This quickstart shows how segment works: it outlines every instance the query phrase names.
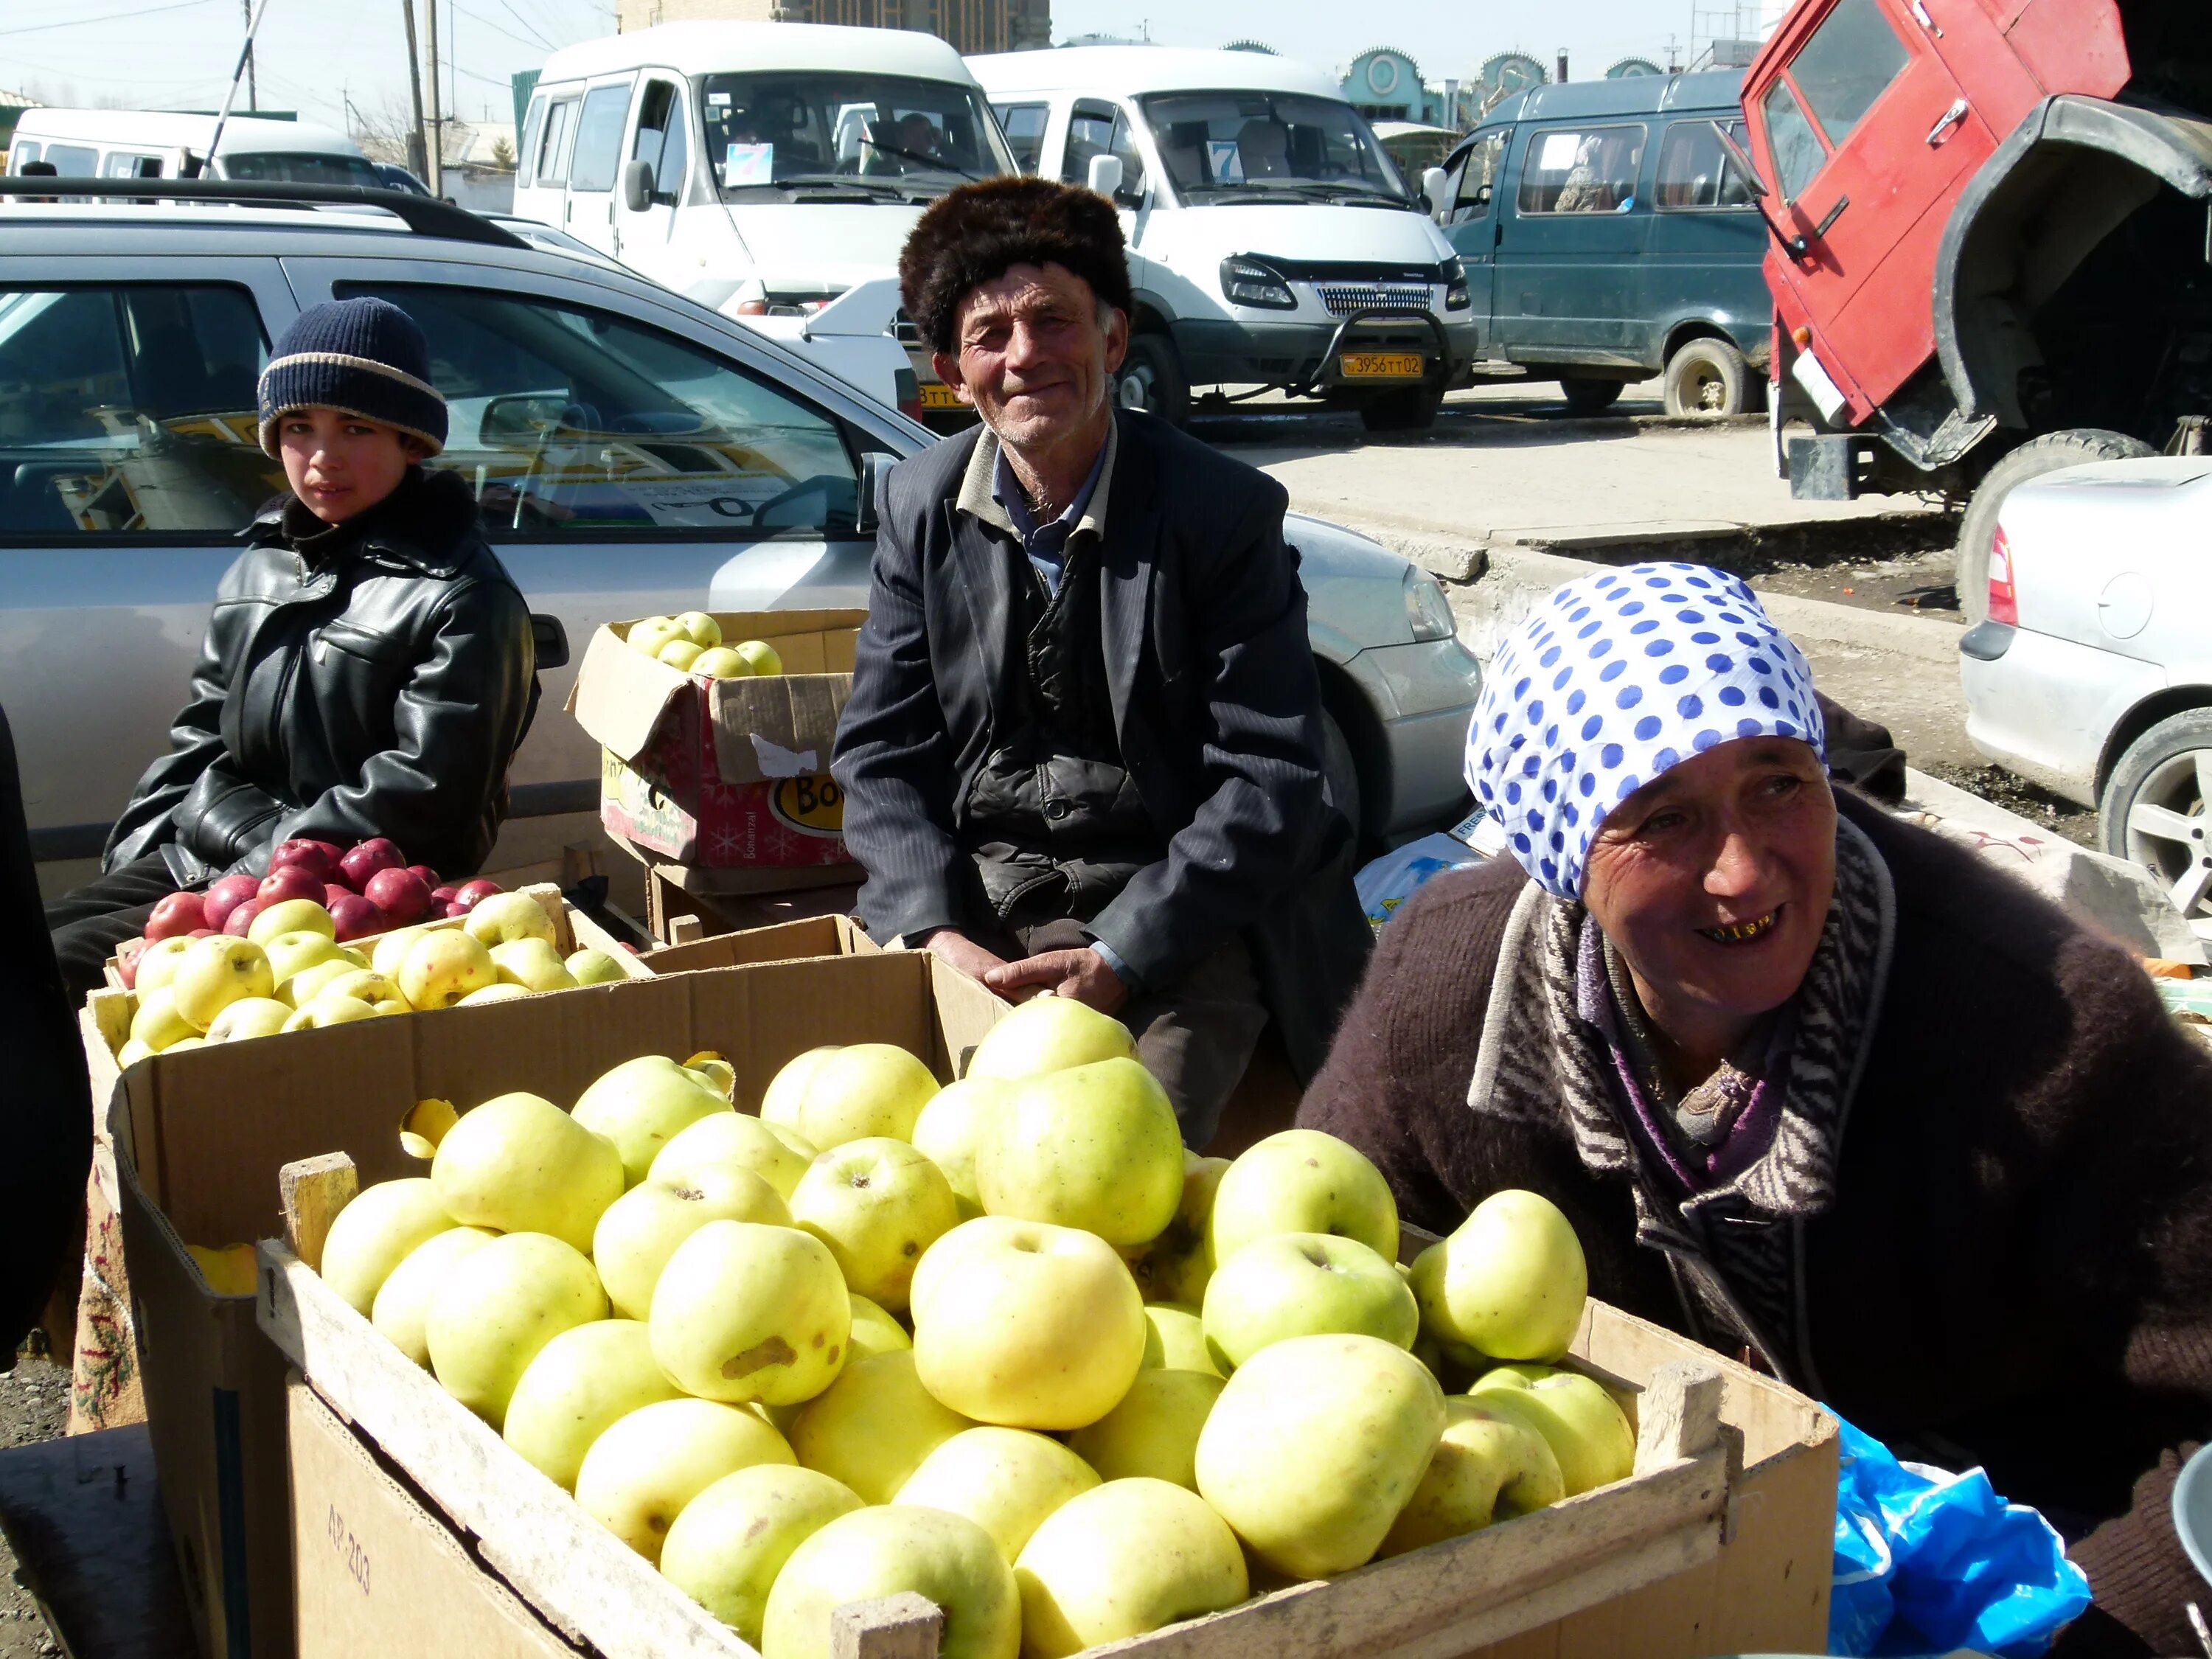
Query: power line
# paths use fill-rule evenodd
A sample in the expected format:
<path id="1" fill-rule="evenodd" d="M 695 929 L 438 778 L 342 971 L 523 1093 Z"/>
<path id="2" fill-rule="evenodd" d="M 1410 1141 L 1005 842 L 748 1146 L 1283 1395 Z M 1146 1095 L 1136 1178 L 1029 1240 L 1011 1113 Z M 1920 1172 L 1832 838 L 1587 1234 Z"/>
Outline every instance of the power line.
<path id="1" fill-rule="evenodd" d="M 535 28 L 514 5 L 512 0 L 499 0 L 506 11 L 515 19 L 516 22 L 530 33 L 538 44 L 549 51 L 553 50 L 550 42 L 545 40 L 540 31 Z"/>
<path id="2" fill-rule="evenodd" d="M 213 3 L 213 0 L 175 0 L 170 4 L 113 13 L 90 18 L 73 18 L 0 30 L 0 38 L 77 27 L 86 27 L 117 21 L 135 21 L 142 18 Z"/>
<path id="3" fill-rule="evenodd" d="M 520 45 L 550 50 L 544 41 L 533 41 L 526 40 L 478 13 L 457 4 L 453 9 L 479 24 Z"/>

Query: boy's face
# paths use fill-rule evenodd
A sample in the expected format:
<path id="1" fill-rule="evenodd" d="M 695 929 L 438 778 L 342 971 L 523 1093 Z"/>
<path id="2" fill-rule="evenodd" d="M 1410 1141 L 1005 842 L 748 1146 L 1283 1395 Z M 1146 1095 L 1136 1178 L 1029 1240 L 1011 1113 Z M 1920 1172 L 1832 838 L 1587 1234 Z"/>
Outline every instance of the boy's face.
<path id="1" fill-rule="evenodd" d="M 280 454 L 291 489 L 317 519 L 329 526 L 342 523 L 383 501 L 398 487 L 419 447 L 415 440 L 394 428 L 331 409 L 312 408 L 289 412 L 278 421 Z"/>

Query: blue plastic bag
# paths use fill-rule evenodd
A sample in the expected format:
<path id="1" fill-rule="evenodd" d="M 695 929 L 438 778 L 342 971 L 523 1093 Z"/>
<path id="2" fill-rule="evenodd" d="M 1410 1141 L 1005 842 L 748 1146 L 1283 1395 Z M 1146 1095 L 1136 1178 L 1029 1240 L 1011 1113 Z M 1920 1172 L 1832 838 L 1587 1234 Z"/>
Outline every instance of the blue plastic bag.
<path id="1" fill-rule="evenodd" d="M 1504 840 L 1494 822 L 1479 807 L 1449 830 L 1429 835 L 1390 851 L 1362 867 L 1355 875 L 1356 891 L 1371 927 L 1378 931 L 1405 901 L 1432 878 L 1449 871 L 1480 864 L 1503 850 Z"/>
<path id="2" fill-rule="evenodd" d="M 2063 1541 L 2039 1512 L 1999 1498 L 1979 1468 L 1959 1475 L 1898 1460 L 1887 1447 L 1839 1419 L 1842 1442 L 1828 1652 L 1838 1655 L 1940 1655 L 1962 1648 L 2008 1659 L 2036 1659 L 2091 1601 L 2087 1577 L 2065 1557 Z"/>

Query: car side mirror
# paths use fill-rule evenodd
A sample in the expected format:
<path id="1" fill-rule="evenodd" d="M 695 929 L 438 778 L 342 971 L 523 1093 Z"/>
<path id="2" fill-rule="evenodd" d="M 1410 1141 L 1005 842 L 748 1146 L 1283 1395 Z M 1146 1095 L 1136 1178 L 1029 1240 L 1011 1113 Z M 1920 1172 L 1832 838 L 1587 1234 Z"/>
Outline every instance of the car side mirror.
<path id="1" fill-rule="evenodd" d="M 1763 201 L 1771 194 L 1759 174 L 1749 153 L 1721 121 L 1716 119 L 1708 121 L 1728 156 L 1741 173 L 1747 188 L 1754 199 Z"/>
<path id="2" fill-rule="evenodd" d="M 1446 200 L 1447 174 L 1443 167 L 1432 167 L 1425 170 L 1421 176 L 1421 187 L 1431 216 L 1440 216 L 1449 205 Z"/>
<path id="3" fill-rule="evenodd" d="M 865 535 L 875 534 L 882 520 L 889 475 L 899 458 L 882 452 L 872 451 L 861 455 L 855 523 L 856 533 Z"/>
<path id="4" fill-rule="evenodd" d="M 1121 158 L 1109 154 L 1092 156 L 1088 164 L 1087 175 L 1088 187 L 1096 193 L 1110 200 L 1117 198 L 1122 183 L 1124 170 Z"/>
<path id="5" fill-rule="evenodd" d="M 654 181 L 652 164 L 641 158 L 625 162 L 621 179 L 623 204 L 631 212 L 644 212 L 652 204 Z"/>
<path id="6" fill-rule="evenodd" d="M 570 659 L 570 649 L 564 626 L 558 617 L 547 613 L 530 613 L 530 622 L 534 647 L 535 666 L 539 672 L 567 666 Z"/>

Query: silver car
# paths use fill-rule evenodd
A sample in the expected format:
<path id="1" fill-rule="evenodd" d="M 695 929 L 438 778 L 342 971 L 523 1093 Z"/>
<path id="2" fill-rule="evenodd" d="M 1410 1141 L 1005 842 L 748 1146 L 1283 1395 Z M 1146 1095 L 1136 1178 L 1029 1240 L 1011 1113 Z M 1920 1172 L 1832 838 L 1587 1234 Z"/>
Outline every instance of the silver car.
<path id="1" fill-rule="evenodd" d="M 2090 464 L 2022 484 L 2005 501 L 1990 566 L 1989 618 L 1966 631 L 1960 647 L 1971 741 L 1982 754 L 2027 778 L 2098 810 L 2103 850 L 2148 867 L 2200 935 L 2212 939 L 2212 458 L 2158 458 Z"/>
<path id="2" fill-rule="evenodd" d="M 575 653 L 600 623 L 659 611 L 860 606 L 868 594 L 873 513 L 861 481 L 935 441 L 933 434 L 738 324 L 603 262 L 546 251 L 446 204 L 394 195 L 392 214 L 260 204 L 0 201 L 0 686 L 20 755 L 33 847 L 41 862 L 93 858 L 182 702 L 217 580 L 237 552 L 235 536 L 284 480 L 255 441 L 255 382 L 270 346 L 302 308 L 336 296 L 375 294 L 409 309 L 428 332 L 453 431 L 438 465 L 462 471 L 480 495 L 488 534 L 535 610 L 560 618 Z M 1460 811 L 1459 758 L 1480 677 L 1435 580 L 1370 541 L 1315 520 L 1293 518 L 1328 710 L 1332 771 L 1370 842 L 1417 830 Z M 598 751 L 562 708 L 574 668 L 546 672 L 543 708 L 512 774 L 514 811 L 493 867 L 534 860 L 581 831 L 599 793 Z"/>

